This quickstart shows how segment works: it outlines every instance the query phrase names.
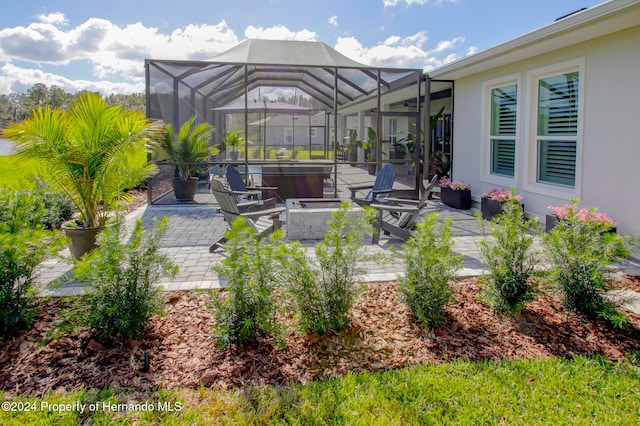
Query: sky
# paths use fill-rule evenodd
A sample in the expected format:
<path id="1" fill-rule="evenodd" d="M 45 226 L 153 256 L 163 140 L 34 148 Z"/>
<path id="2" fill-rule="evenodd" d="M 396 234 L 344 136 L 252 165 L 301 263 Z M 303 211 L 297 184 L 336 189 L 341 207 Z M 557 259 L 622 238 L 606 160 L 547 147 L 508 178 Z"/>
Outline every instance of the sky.
<path id="1" fill-rule="evenodd" d="M 0 94 L 22 93 L 37 83 L 60 87 L 71 93 L 81 90 L 97 91 L 104 94 L 144 92 L 144 59 L 208 60 L 249 38 L 321 41 L 354 60 L 371 66 L 432 69 L 452 61 L 491 47 L 549 24 L 558 18 L 581 8 L 600 4 L 602 0 L 249 0 L 112 0 L 96 2 L 85 0 L 18 0 L 4 3 L 0 8 Z"/>

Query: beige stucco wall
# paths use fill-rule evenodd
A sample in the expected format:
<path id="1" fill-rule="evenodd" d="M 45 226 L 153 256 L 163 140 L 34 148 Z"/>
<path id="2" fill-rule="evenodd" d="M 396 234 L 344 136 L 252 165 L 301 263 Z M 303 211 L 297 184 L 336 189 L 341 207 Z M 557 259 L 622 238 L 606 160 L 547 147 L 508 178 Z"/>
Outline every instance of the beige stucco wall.
<path id="1" fill-rule="evenodd" d="M 454 106 L 454 153 L 453 178 L 473 184 L 472 195 L 477 202 L 485 190 L 496 185 L 483 177 L 482 160 L 485 148 L 483 144 L 483 83 L 508 76 L 518 76 L 524 89 L 529 79 L 529 71 L 569 61 L 578 61 L 584 65 L 581 79 L 583 86 L 582 154 L 576 192 L 583 205 L 597 207 L 619 221 L 619 231 L 640 234 L 640 26 L 634 28 L 488 71 L 455 81 Z M 516 173 L 514 182 L 524 197 L 527 213 L 543 218 L 549 205 L 560 205 L 570 201 L 569 194 L 556 193 L 552 195 L 543 191 L 532 190 L 531 175 L 525 175 L 525 161 L 531 163 L 530 171 L 535 167 L 535 155 L 524 156 L 525 146 L 529 144 L 528 123 L 530 111 L 528 91 L 523 89 L 520 93 L 519 133 Z"/>

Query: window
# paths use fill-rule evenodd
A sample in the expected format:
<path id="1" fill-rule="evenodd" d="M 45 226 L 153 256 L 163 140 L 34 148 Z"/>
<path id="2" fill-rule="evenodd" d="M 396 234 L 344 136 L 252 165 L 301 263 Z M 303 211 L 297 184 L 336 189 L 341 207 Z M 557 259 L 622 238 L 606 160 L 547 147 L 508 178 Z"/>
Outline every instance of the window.
<path id="1" fill-rule="evenodd" d="M 389 135 L 388 139 L 389 141 L 392 145 L 396 142 L 397 124 L 397 119 L 393 118 L 389 120 Z"/>
<path id="2" fill-rule="evenodd" d="M 285 145 L 294 143 L 293 142 L 293 128 L 284 128 L 284 143 Z"/>
<path id="3" fill-rule="evenodd" d="M 504 86 L 498 87 L 491 89 L 491 117 L 489 141 L 490 145 L 490 156 L 491 160 L 490 169 L 490 174 L 513 177 L 515 172 L 516 133 L 517 129 L 517 84 L 511 84 Z"/>
<path id="4" fill-rule="evenodd" d="M 578 133 L 579 101 L 579 71 L 574 71 L 542 78 L 537 80 L 537 128 L 536 135 L 537 157 L 537 181 L 570 187 L 575 187 L 576 181 L 576 173 Z"/>
<path id="5" fill-rule="evenodd" d="M 316 138 L 317 134 L 317 129 L 314 127 L 310 127 L 312 128 L 308 128 L 308 136 L 312 138 Z"/>

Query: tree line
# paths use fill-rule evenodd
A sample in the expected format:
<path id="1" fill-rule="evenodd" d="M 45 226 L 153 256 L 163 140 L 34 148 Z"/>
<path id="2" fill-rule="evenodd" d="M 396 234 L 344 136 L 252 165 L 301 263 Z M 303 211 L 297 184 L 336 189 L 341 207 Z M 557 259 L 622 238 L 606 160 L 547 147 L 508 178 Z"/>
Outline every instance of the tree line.
<path id="1" fill-rule="evenodd" d="M 73 103 L 78 96 L 89 91 L 80 91 L 74 94 L 66 92 L 61 88 L 54 85 L 50 87 L 42 83 L 36 83 L 24 93 L 13 93 L 6 95 L 4 94 L 0 95 L 0 129 L 21 121 L 29 117 L 34 108 L 47 106 L 65 108 Z M 145 97 L 143 93 L 137 93 L 133 94 L 111 94 L 103 97 L 109 106 L 120 105 L 127 110 L 131 109 L 145 112 Z"/>

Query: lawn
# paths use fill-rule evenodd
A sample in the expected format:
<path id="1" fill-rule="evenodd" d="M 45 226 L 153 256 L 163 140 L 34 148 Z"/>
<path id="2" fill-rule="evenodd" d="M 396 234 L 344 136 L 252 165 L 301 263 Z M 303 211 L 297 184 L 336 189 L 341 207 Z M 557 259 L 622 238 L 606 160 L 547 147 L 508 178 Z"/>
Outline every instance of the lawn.
<path id="1" fill-rule="evenodd" d="M 43 398 L 21 398 L 13 400 L 16 411 L 10 412 L 3 406 L 0 420 L 4 425 L 40 424 L 155 424 L 487 424 L 636 424 L 640 416 L 639 368 L 637 363 L 612 364 L 600 358 L 577 357 L 572 359 L 552 358 L 548 359 L 506 362 L 494 361 L 481 362 L 459 361 L 437 365 L 411 367 L 379 373 L 349 373 L 346 377 L 287 387 L 251 387 L 233 390 L 200 389 L 196 390 L 159 390 L 147 401 L 136 400 L 135 395 L 109 390 L 67 393 L 56 391 Z M 85 404 L 84 414 L 77 411 L 57 412 L 56 404 L 75 404 Z M 116 404 L 133 404 L 137 402 L 139 406 L 125 406 Z"/>
<path id="2" fill-rule="evenodd" d="M 28 187 L 33 185 L 33 179 L 31 178 L 34 174 L 45 175 L 42 172 L 42 166 L 40 161 L 20 158 L 16 155 L 8 155 L 6 156 L 0 156 L 0 170 L 3 170 L 0 174 L 0 187 Z"/>

